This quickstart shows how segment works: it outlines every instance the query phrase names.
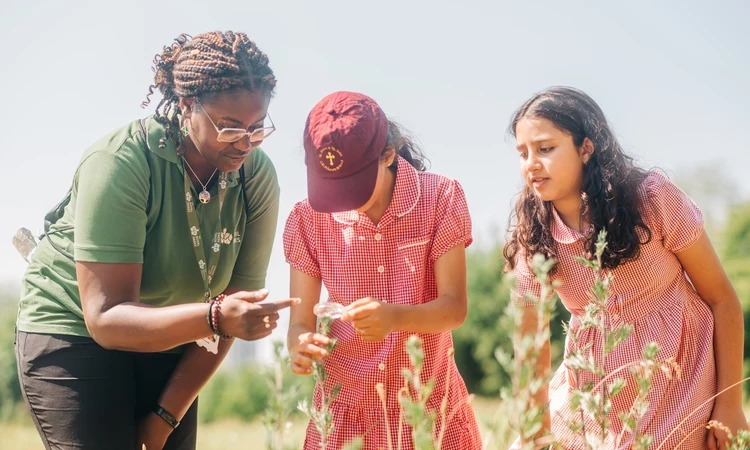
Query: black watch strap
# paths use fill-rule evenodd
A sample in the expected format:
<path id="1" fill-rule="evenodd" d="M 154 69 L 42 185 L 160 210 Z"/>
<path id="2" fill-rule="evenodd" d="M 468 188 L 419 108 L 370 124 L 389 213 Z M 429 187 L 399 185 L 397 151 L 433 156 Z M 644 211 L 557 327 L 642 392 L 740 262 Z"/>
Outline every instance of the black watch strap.
<path id="1" fill-rule="evenodd" d="M 177 419 L 168 412 L 161 407 L 162 406 L 157 405 L 154 410 L 154 413 L 160 417 L 175 430 L 178 427 L 180 423 Z"/>

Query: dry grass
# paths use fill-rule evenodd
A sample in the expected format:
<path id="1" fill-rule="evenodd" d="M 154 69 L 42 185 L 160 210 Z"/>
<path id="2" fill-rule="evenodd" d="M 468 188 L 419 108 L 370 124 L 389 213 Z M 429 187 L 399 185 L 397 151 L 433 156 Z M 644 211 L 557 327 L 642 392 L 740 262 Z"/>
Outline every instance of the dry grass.
<path id="1" fill-rule="evenodd" d="M 231 450 L 264 449 L 266 436 L 262 423 L 258 420 L 250 423 L 236 421 L 224 421 L 216 423 L 199 425 L 197 449 L 202 450 Z M 0 423 L 0 450 L 44 450 L 36 431 L 30 419 L 9 423 Z M 493 420 L 499 406 L 499 399 L 477 398 L 472 402 L 482 436 L 486 436 L 487 430 L 487 422 Z M 294 442 L 301 448 L 307 421 L 299 417 L 292 423 L 287 436 L 290 443 Z M 494 442 L 488 448 L 493 449 L 507 449 L 511 442 Z M 750 404 L 745 407 L 746 416 L 750 417 Z"/>
<path id="2" fill-rule="evenodd" d="M 0 436 L 2 436 L 2 448 L 5 450 L 45 450 L 33 425 L 30 421 L 29 423 L 9 424 L 0 424 Z"/>
<path id="3" fill-rule="evenodd" d="M 266 436 L 262 423 L 258 420 L 250 423 L 225 421 L 209 424 L 199 425 L 197 450 L 227 450 L 264 449 Z M 0 423 L 0 449 L 5 450 L 44 450 L 35 429 L 30 420 L 10 424 L 6 423 Z M 477 398 L 472 402 L 482 435 L 486 437 L 487 431 L 486 422 L 493 420 L 499 406 L 499 399 Z M 290 428 L 288 436 L 291 442 L 296 442 L 297 448 L 301 448 L 307 422 L 303 419 L 296 419 Z M 492 442 L 488 449 L 507 449 L 510 442 Z M 745 414 L 750 418 L 750 408 L 746 405 Z"/>
<path id="4" fill-rule="evenodd" d="M 265 449 L 266 434 L 261 421 L 257 420 L 250 423 L 226 421 L 216 423 L 199 425 L 197 449 L 202 450 L 224 450 Z M 0 437 L 2 450 L 44 450 L 32 422 L 28 420 L 10 424 L 0 424 Z M 483 435 L 486 431 L 485 422 L 492 419 L 499 404 L 499 400 L 478 398 L 473 403 L 475 412 Z M 293 422 L 288 435 L 289 441 L 297 444 L 296 448 L 301 448 L 307 422 L 303 419 L 298 419 Z M 508 448 L 502 445 L 495 448 Z"/>

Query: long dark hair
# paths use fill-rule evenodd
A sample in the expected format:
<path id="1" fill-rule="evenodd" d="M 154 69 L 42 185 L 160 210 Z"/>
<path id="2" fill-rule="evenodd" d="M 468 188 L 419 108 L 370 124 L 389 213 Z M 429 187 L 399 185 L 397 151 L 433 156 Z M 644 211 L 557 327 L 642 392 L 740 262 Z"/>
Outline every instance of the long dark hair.
<path id="1" fill-rule="evenodd" d="M 417 171 L 424 171 L 428 169 L 429 161 L 423 151 L 416 142 L 415 138 L 408 133 L 403 127 L 393 120 L 389 120 L 387 144 L 383 152 L 384 155 L 389 146 L 393 145 L 397 154 L 403 158 L 413 166 Z"/>
<path id="2" fill-rule="evenodd" d="M 576 147 L 581 147 L 587 137 L 593 144 L 594 152 L 584 167 L 582 194 L 582 214 L 593 227 L 593 231 L 586 235 L 584 245 L 587 258 L 594 254 L 596 238 L 601 230 L 606 230 L 608 244 L 602 258 L 603 268 L 612 269 L 624 262 L 639 257 L 640 245 L 651 241 L 651 232 L 644 223 L 639 208 L 638 188 L 649 172 L 637 166 L 632 158 L 624 153 L 602 111 L 595 101 L 582 91 L 569 87 L 554 87 L 536 94 L 523 104 L 514 114 L 508 131 L 514 138 L 517 123 L 524 118 L 542 118 L 550 121 L 559 129 L 571 136 Z M 537 252 L 549 258 L 556 257 L 555 244 L 551 234 L 552 204 L 539 199 L 529 187 L 525 185 L 512 213 L 509 229 L 510 237 L 504 248 L 504 256 L 512 269 L 516 256 L 522 248 L 528 260 Z"/>

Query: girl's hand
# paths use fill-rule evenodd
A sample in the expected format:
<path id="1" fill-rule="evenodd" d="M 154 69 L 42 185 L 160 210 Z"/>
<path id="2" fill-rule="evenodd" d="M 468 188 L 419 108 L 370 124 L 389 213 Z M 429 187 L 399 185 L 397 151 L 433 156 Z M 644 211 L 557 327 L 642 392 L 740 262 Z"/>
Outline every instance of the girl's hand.
<path id="1" fill-rule="evenodd" d="M 721 403 L 717 402 L 714 407 L 711 417 L 711 421 L 717 421 L 731 430 L 732 434 L 736 435 L 739 430 L 748 428 L 747 422 L 743 411 L 741 407 L 724 407 Z M 711 427 L 708 432 L 706 445 L 708 450 L 725 450 L 728 448 L 729 440 L 727 433 L 716 427 Z"/>
<path id="2" fill-rule="evenodd" d="M 292 372 L 301 375 L 308 375 L 312 373 L 312 365 L 313 361 L 321 362 L 329 353 L 321 346 L 327 346 L 330 342 L 329 338 L 321 334 L 307 332 L 299 336 L 298 342 L 289 346 L 289 350 Z"/>
<path id="3" fill-rule="evenodd" d="M 174 429 L 160 417 L 151 411 L 139 423 L 137 429 L 137 434 L 138 444 L 136 448 L 141 449 L 145 446 L 146 450 L 162 450 L 169 436 Z"/>
<path id="4" fill-rule="evenodd" d="M 384 340 L 387 335 L 394 330 L 394 319 L 393 306 L 370 297 L 366 297 L 358 300 L 349 305 L 341 319 L 344 321 L 350 321 L 357 333 L 364 341 L 371 342 L 376 342 Z"/>
<path id="5" fill-rule="evenodd" d="M 268 291 L 264 289 L 259 291 L 242 291 L 226 296 L 222 303 L 219 318 L 219 332 L 248 341 L 258 340 L 268 336 L 276 328 L 279 317 L 278 311 L 289 306 L 299 304 L 300 299 L 295 298 L 259 303 L 267 298 Z"/>

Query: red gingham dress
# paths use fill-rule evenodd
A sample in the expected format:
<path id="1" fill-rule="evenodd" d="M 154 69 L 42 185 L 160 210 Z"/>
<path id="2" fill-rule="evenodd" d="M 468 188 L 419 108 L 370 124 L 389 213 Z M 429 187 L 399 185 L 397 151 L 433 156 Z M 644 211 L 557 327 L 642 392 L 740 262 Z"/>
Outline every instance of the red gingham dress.
<path id="1" fill-rule="evenodd" d="M 396 182 L 391 204 L 378 224 L 374 225 L 366 215 L 354 211 L 330 214 L 314 212 L 306 200 L 296 204 L 288 218 L 283 236 L 285 256 L 291 266 L 323 281 L 332 302 L 348 305 L 358 299 L 370 296 L 389 303 L 418 305 L 438 297 L 433 265 L 439 257 L 456 245 L 468 246 L 471 242 L 471 222 L 463 190 L 457 181 L 435 174 L 416 171 L 407 161 L 398 157 Z M 364 449 L 389 449 L 383 410 L 375 387 L 378 382 L 385 386 L 393 449 L 397 448 L 399 420 L 398 392 L 404 385 L 401 369 L 411 367 L 404 345 L 410 332 L 392 332 L 381 342 L 364 342 L 349 323 L 335 320 L 329 334 L 339 340 L 335 351 L 327 358 L 325 367 L 329 375 L 327 385 L 340 384 L 342 388 L 336 401 L 331 405 L 335 430 L 329 441 L 329 449 L 338 449 L 356 437 L 364 437 Z M 451 332 L 417 335 L 422 339 L 425 356 L 422 380 L 436 379 L 434 391 L 428 401 L 428 408 L 438 410 L 447 388 L 449 393 L 448 416 L 452 415 L 443 442 L 443 449 L 481 449 L 481 440 L 472 408 L 466 404 L 467 390 L 452 358 L 447 356 L 452 344 Z M 304 449 L 319 450 L 319 435 L 311 422 L 307 429 Z M 402 449 L 413 449 L 410 429 L 404 422 L 402 436 Z M 316 407 L 320 408 L 321 392 L 317 386 L 313 398 Z M 445 383 L 450 372 L 450 384 Z"/>
<path id="2" fill-rule="evenodd" d="M 614 324 L 629 323 L 634 326 L 631 335 L 608 356 L 605 366 L 608 373 L 621 366 L 641 359 L 644 345 L 653 341 L 661 347 L 656 359 L 674 358 L 681 369 L 681 379 L 669 379 L 659 371 L 652 379 L 652 387 L 648 397 L 649 407 L 640 426 L 640 432 L 653 435 L 653 448 L 657 448 L 687 415 L 698 409 L 670 438 L 664 448 L 671 450 L 690 432 L 697 429 L 679 448 L 683 450 L 705 448 L 706 428 L 714 402 L 698 407 L 716 393 L 716 384 L 713 339 L 714 324 L 712 311 L 698 295 L 688 280 L 675 254 L 689 248 L 703 233 L 702 213 L 687 195 L 660 173 L 650 173 L 639 189 L 642 218 L 652 233 L 651 242 L 641 246 L 639 259 L 621 265 L 613 270 L 614 279 L 608 304 L 608 317 Z M 571 332 L 579 332 L 580 345 L 591 343 L 594 349 L 601 348 L 601 335 L 592 329 L 581 331 L 579 318 L 589 300 L 589 289 L 594 279 L 593 271 L 577 263 L 573 258 L 583 254 L 583 235 L 565 225 L 553 207 L 554 215 L 551 231 L 556 243 L 558 270 L 553 279 L 563 283 L 556 291 L 571 314 Z M 584 449 L 579 436 L 572 437 L 566 425 L 571 419 L 571 386 L 574 382 L 573 373 L 563 363 L 554 374 L 549 387 L 552 432 L 567 449 Z M 636 396 L 635 379 L 625 370 L 618 376 L 626 379 L 627 385 L 613 400 L 613 410 L 610 415 L 612 435 L 617 436 L 623 427 L 616 413 L 629 411 Z M 538 297 L 539 291 L 523 255 L 518 254 L 516 272 L 520 297 L 531 289 Z M 631 448 L 632 443 L 627 434 L 619 449 Z M 594 379 L 588 373 L 579 380 L 579 385 Z M 566 355 L 575 345 L 566 338 Z M 612 438 L 605 448 L 613 450 L 615 442 Z M 590 431 L 593 424 L 586 423 Z"/>

